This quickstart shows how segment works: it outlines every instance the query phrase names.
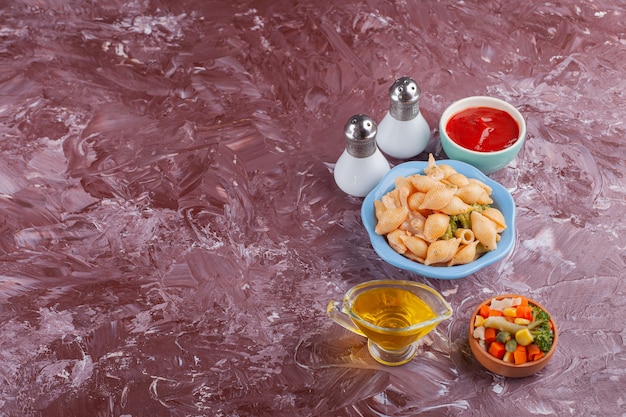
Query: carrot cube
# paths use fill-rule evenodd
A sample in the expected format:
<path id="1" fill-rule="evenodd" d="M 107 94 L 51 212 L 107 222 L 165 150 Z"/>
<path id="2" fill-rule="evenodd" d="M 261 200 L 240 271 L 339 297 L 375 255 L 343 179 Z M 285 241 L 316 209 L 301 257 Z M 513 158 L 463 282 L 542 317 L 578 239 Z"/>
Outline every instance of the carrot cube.
<path id="1" fill-rule="evenodd" d="M 521 364 L 526 363 L 528 359 L 527 356 L 527 350 L 525 346 L 520 345 L 519 344 L 514 352 L 513 351 L 514 357 L 514 363 L 517 365 Z"/>
<path id="2" fill-rule="evenodd" d="M 532 344 L 527 347 L 528 356 L 528 360 L 530 361 L 534 361 L 539 359 L 544 356 L 545 356 L 545 353 L 541 351 L 537 345 L 536 344 Z"/>
<path id="3" fill-rule="evenodd" d="M 495 328 L 485 328 L 485 332 L 484 334 L 486 343 L 491 343 L 496 341 L 496 338 L 497 332 Z"/>
<path id="4" fill-rule="evenodd" d="M 491 343 L 488 350 L 488 353 L 495 357 L 499 359 L 503 358 L 506 351 L 505 346 L 504 344 L 498 341 L 494 341 L 496 342 Z"/>
<path id="5" fill-rule="evenodd" d="M 521 305 L 516 307 L 516 317 L 528 320 L 532 320 L 532 307 L 531 307 L 527 305 L 525 306 Z"/>
<path id="6" fill-rule="evenodd" d="M 489 316 L 490 310 L 491 310 L 489 306 L 485 304 L 480 307 L 479 314 L 480 315 L 484 318 L 490 317 Z"/>

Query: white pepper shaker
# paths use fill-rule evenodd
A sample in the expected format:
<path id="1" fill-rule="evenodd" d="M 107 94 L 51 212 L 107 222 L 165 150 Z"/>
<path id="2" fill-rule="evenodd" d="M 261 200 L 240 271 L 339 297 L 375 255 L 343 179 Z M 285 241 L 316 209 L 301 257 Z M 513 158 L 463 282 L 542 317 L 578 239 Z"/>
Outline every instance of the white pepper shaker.
<path id="1" fill-rule="evenodd" d="M 362 114 L 356 114 L 349 119 L 344 128 L 344 134 L 346 138 L 346 147 L 336 163 L 334 171 L 334 179 L 341 190 L 350 195 L 357 197 L 364 197 L 375 187 L 390 169 L 389 163 L 378 148 L 376 143 L 377 125 L 369 116 Z"/>
<path id="2" fill-rule="evenodd" d="M 379 147 L 385 154 L 398 159 L 409 159 L 423 152 L 430 139 L 430 129 L 419 108 L 419 101 L 421 94 L 421 90 L 415 81 L 408 77 L 401 77 L 395 81 L 389 90 L 390 105 L 389 110 L 378 126 L 377 142 Z"/>

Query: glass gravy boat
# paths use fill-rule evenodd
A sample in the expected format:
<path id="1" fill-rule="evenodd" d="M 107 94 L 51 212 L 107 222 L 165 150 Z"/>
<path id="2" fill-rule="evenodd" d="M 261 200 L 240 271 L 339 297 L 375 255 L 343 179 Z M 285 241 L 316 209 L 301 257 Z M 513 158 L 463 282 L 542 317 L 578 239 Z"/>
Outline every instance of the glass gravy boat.
<path id="1" fill-rule="evenodd" d="M 368 339 L 368 348 L 372 357 L 381 364 L 395 366 L 409 362 L 417 353 L 417 342 L 436 327 L 442 321 L 452 317 L 453 309 L 438 292 L 426 285 L 410 281 L 394 280 L 374 280 L 357 285 L 347 291 L 342 301 L 330 300 L 327 309 L 327 314 L 331 319 L 345 328 Z"/>

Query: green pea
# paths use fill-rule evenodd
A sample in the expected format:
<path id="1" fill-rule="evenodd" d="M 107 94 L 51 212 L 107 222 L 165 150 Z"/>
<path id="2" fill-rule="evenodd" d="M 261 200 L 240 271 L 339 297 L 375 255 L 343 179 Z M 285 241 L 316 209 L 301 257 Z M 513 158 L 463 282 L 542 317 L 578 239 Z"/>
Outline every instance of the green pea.
<path id="1" fill-rule="evenodd" d="M 505 348 L 507 352 L 513 352 L 516 350 L 517 346 L 517 341 L 514 339 L 512 339 L 505 343 Z"/>
<path id="2" fill-rule="evenodd" d="M 497 340 L 502 343 L 506 343 L 510 340 L 512 339 L 512 335 L 510 332 L 504 331 L 500 331 L 496 336 L 496 340 Z"/>

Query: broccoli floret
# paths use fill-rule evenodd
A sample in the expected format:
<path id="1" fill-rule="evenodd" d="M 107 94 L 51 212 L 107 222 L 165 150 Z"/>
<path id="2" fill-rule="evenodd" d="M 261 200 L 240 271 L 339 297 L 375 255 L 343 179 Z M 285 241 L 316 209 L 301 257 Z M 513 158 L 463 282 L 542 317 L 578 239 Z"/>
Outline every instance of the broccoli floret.
<path id="1" fill-rule="evenodd" d="M 553 332 L 549 325 L 550 317 L 544 310 L 537 306 L 533 306 L 532 316 L 533 314 L 533 320 L 528 327 L 534 339 L 534 343 L 538 346 L 541 351 L 548 352 L 552 347 L 554 336 Z"/>
<path id="2" fill-rule="evenodd" d="M 458 228 L 457 225 L 457 216 L 451 216 L 451 217 L 449 225 L 449 230 L 451 234 L 451 237 L 454 237 Z"/>
<path id="3" fill-rule="evenodd" d="M 453 238 L 458 228 L 471 229 L 471 211 L 482 211 L 489 207 L 488 205 L 471 204 L 471 208 L 468 212 L 455 215 L 451 215 L 448 227 L 446 232 L 442 235 L 440 239 L 447 240 Z"/>
<path id="4" fill-rule="evenodd" d="M 537 323 L 537 325 L 546 324 L 550 321 L 550 317 L 544 310 L 537 306 L 533 306 L 532 312 L 533 318 L 533 323 Z M 532 326 L 535 327 L 537 326 Z"/>
<path id="5" fill-rule="evenodd" d="M 460 214 L 455 216 L 455 220 L 459 222 L 461 227 L 467 229 L 471 228 L 470 213 L 469 211 L 468 213 Z"/>
<path id="6" fill-rule="evenodd" d="M 552 331 L 548 329 L 549 330 L 542 330 L 536 333 L 532 332 L 534 340 L 534 343 L 538 346 L 540 350 L 544 352 L 548 352 L 551 348 L 553 343 L 553 335 Z"/>
<path id="7" fill-rule="evenodd" d="M 457 229 L 456 220 L 456 216 L 450 216 L 450 218 L 448 226 L 446 231 L 441 237 L 442 240 L 445 240 L 452 239 L 455 235 Z"/>

